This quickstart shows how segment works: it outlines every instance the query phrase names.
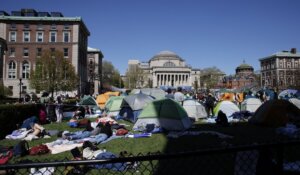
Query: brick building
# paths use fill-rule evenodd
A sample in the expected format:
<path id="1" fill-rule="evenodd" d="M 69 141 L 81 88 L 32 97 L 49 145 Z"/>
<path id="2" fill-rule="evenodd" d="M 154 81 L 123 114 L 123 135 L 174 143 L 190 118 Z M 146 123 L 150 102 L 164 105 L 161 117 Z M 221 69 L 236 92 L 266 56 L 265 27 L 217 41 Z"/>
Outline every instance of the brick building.
<path id="1" fill-rule="evenodd" d="M 287 88 L 300 88 L 300 53 L 297 53 L 296 48 L 292 48 L 291 51 L 286 51 L 278 52 L 269 56 L 260 59 L 261 71 L 261 80 L 262 86 L 269 87 L 280 90 L 283 90 Z"/>
<path id="2" fill-rule="evenodd" d="M 256 79 L 257 79 L 254 73 L 254 68 L 250 65 L 245 63 L 245 60 L 243 63 L 236 68 L 236 74 L 234 75 L 225 76 L 223 79 L 223 87 L 226 88 L 233 89 L 237 89 L 248 86 L 255 85 L 257 84 Z"/>
<path id="3" fill-rule="evenodd" d="M 90 89 L 90 94 L 93 95 L 99 94 L 102 86 L 102 62 L 103 56 L 102 52 L 98 49 L 88 47 L 88 77 Z"/>
<path id="4" fill-rule="evenodd" d="M 4 85 L 13 90 L 13 97 L 18 97 L 20 92 L 20 91 L 28 93 L 36 91 L 34 89 L 30 89 L 28 79 L 30 76 L 30 70 L 35 68 L 35 60 L 42 55 L 42 52 L 46 50 L 63 52 L 65 59 L 68 59 L 74 66 L 80 80 L 77 91 L 79 93 L 84 94 L 88 94 L 88 87 L 87 64 L 87 47 L 88 37 L 90 34 L 81 17 L 65 17 L 59 12 L 38 12 L 32 9 L 23 9 L 19 11 L 12 11 L 10 15 L 4 11 L 0 11 L 0 37 L 6 40 L 8 51 L 3 60 L 3 77 Z M 22 87 L 20 87 L 20 79 L 22 82 Z"/>

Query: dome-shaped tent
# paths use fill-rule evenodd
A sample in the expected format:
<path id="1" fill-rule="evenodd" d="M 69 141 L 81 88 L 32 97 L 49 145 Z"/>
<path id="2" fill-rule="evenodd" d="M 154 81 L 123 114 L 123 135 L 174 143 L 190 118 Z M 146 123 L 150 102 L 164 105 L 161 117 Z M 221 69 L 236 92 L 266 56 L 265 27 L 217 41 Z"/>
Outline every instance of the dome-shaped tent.
<path id="1" fill-rule="evenodd" d="M 166 130 L 180 130 L 178 131 L 184 130 L 190 128 L 191 124 L 192 124 L 189 118 L 188 119 L 188 115 L 181 105 L 171 99 L 162 99 L 160 100 L 156 100 L 150 103 L 143 109 L 136 122 L 133 128 L 134 130 L 138 130 L 140 128 L 146 128 L 147 123 L 148 124 L 153 124 L 157 127 L 160 127 Z"/>
<path id="2" fill-rule="evenodd" d="M 245 100 L 244 100 L 241 105 L 241 110 L 243 111 L 248 110 L 246 111 L 254 112 L 260 107 L 262 103 L 259 99 L 255 98 L 249 98 Z"/>
<path id="3" fill-rule="evenodd" d="M 208 116 L 206 110 L 204 106 L 195 100 L 190 99 L 183 101 L 183 107 L 186 111 L 189 117 L 194 118 L 195 118 L 197 122 L 198 120 L 198 119 L 202 118 L 206 118 Z"/>
<path id="4" fill-rule="evenodd" d="M 221 110 L 225 113 L 227 117 L 231 116 L 234 113 L 240 111 L 238 107 L 233 102 L 229 101 L 223 101 L 219 102 L 216 106 L 213 111 L 215 116 L 217 116 L 220 110 Z"/>

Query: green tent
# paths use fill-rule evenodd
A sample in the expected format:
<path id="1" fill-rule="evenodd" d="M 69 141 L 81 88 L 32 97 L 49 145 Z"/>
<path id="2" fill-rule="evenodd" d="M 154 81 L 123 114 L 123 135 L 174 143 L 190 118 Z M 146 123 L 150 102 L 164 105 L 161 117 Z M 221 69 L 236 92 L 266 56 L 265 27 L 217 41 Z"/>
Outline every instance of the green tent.
<path id="1" fill-rule="evenodd" d="M 79 105 L 83 105 L 92 106 L 97 105 L 97 104 L 96 100 L 92 97 L 88 95 L 85 95 L 81 100 L 79 103 Z"/>
<path id="2" fill-rule="evenodd" d="M 240 111 L 237 105 L 230 101 L 222 101 L 218 103 L 213 110 L 214 115 L 217 116 L 220 110 L 225 113 L 227 117 L 231 116 L 233 113 L 238 112 Z"/>
<path id="3" fill-rule="evenodd" d="M 107 102 L 106 101 L 105 107 L 105 111 L 108 112 L 113 112 L 120 111 L 122 102 L 123 102 L 124 96 L 112 96 L 112 98 L 111 96 Z"/>
<path id="4" fill-rule="evenodd" d="M 150 124 L 154 124 L 156 127 L 160 127 L 166 130 L 184 130 L 190 128 L 191 124 L 191 122 L 189 118 L 187 113 L 182 106 L 173 100 L 171 99 L 159 99 L 161 100 L 156 100 L 150 103 L 143 109 L 141 113 L 138 117 L 138 119 L 133 128 L 134 130 L 138 130 L 141 128 L 146 128 L 146 125 Z"/>

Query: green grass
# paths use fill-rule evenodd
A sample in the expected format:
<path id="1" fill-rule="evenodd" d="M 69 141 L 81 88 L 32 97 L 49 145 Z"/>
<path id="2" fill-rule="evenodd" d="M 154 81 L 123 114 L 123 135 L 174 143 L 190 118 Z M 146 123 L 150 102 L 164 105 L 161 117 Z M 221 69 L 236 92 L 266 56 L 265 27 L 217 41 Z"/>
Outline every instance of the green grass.
<path id="1" fill-rule="evenodd" d="M 240 123 L 234 124 L 228 127 L 224 127 L 213 125 L 201 124 L 201 120 L 193 126 L 190 130 L 195 131 L 216 131 L 233 136 L 233 139 L 219 139 L 218 137 L 210 135 L 184 136 L 174 139 L 167 138 L 165 134 L 162 133 L 158 134 L 154 134 L 149 138 L 126 138 L 116 139 L 104 144 L 99 144 L 98 147 L 114 153 L 118 155 L 122 151 L 126 151 L 129 153 L 136 155 L 140 153 L 145 154 L 149 152 L 157 152 L 168 153 L 188 151 L 212 148 L 213 147 L 218 147 L 230 144 L 231 145 L 240 145 L 258 143 L 266 143 L 281 139 L 275 132 L 275 128 L 268 128 L 251 125 L 247 123 Z M 12 159 L 11 162 L 16 162 L 14 161 L 24 159 L 39 160 L 62 160 L 66 158 L 70 159 L 72 156 L 69 151 L 62 153 L 53 155 L 49 154 L 38 156 L 26 156 L 22 158 Z M 71 128 L 67 125 L 67 121 L 62 123 L 54 123 L 43 126 L 48 130 L 57 130 L 62 131 L 67 130 L 71 132 L 81 130 L 76 128 Z M 52 138 L 34 140 L 29 142 L 30 147 L 45 143 L 51 142 L 57 139 L 56 135 L 51 137 Z M 15 146 L 20 140 L 9 140 L 5 139 L 0 142 L 0 146 Z M 128 130 L 132 129 L 133 124 L 125 121 L 118 122 L 129 125 Z"/>

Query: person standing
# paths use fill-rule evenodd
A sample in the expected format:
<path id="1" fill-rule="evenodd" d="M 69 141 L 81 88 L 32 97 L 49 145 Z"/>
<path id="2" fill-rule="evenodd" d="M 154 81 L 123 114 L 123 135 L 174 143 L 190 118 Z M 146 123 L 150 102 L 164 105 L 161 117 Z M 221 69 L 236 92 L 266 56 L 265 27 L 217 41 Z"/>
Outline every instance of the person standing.
<path id="1" fill-rule="evenodd" d="M 213 114 L 213 110 L 215 101 L 216 101 L 214 97 L 213 97 L 211 93 L 210 92 L 206 98 L 205 103 L 208 116 L 212 116 Z"/>
<path id="2" fill-rule="evenodd" d="M 174 94 L 172 93 L 172 89 L 170 88 L 167 89 L 167 95 L 166 93 L 165 98 L 175 99 L 174 98 Z"/>
<path id="3" fill-rule="evenodd" d="M 177 92 L 175 92 L 174 97 L 175 101 L 176 101 L 182 104 L 185 98 L 183 92 L 182 94 L 182 89 L 183 88 L 179 87 L 177 88 Z"/>
<path id="4" fill-rule="evenodd" d="M 62 121 L 63 113 L 63 109 L 62 100 L 60 96 L 57 97 L 57 102 L 55 110 L 57 119 L 57 123 L 61 123 Z"/>

